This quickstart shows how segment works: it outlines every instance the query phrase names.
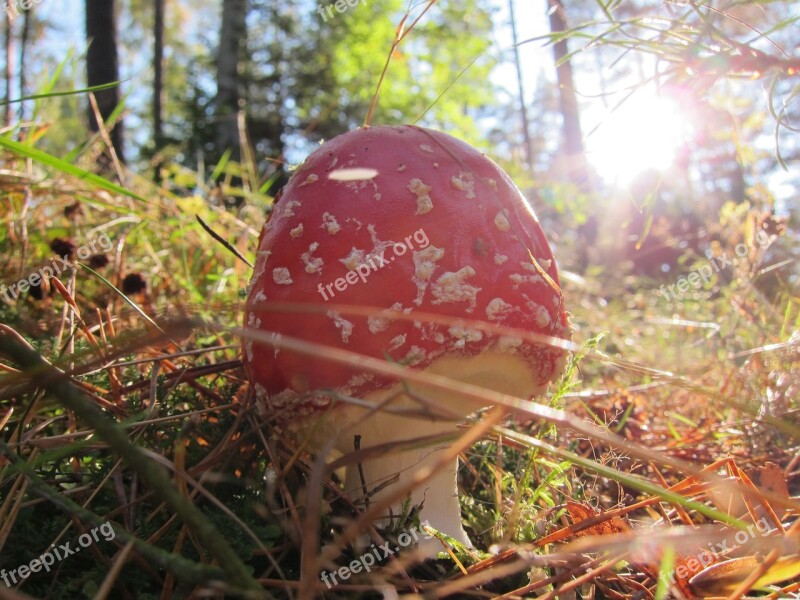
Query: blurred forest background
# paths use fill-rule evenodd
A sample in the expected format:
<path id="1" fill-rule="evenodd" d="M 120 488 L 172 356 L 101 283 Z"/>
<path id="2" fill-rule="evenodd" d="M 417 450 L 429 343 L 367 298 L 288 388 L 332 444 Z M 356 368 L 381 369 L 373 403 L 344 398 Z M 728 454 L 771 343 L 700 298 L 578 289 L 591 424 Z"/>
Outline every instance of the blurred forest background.
<path id="1" fill-rule="evenodd" d="M 675 263 L 690 250 L 701 256 L 715 238 L 708 224 L 746 204 L 782 218 L 797 210 L 798 146 L 795 128 L 797 81 L 797 2 L 731 2 L 714 5 L 674 2 L 467 0 L 438 2 L 394 51 L 385 78 L 380 76 L 407 5 L 399 0 L 363 0 L 351 6 L 290 0 L 282 3 L 256 0 L 155 0 L 151 2 L 41 0 L 26 10 L 9 1 L 5 26 L 5 94 L 15 99 L 120 81 L 120 85 L 95 93 L 97 112 L 89 107 L 84 94 L 6 104 L 5 125 L 52 154 L 94 157 L 106 171 L 112 162 L 93 133 L 99 116 L 105 121 L 117 162 L 179 194 L 199 196 L 232 207 L 263 206 L 316 143 L 363 124 L 379 81 L 383 82 L 371 122 L 378 124 L 415 122 L 447 131 L 480 147 L 510 172 L 545 220 L 556 219 L 551 240 L 558 246 L 573 246 L 556 254 L 577 274 L 592 265 L 674 279 Z M 411 12 L 406 27 L 426 8 L 421 2 Z M 244 187 L 237 169 L 248 171 Z"/>
<path id="2" fill-rule="evenodd" d="M 747 469 L 777 463 L 784 496 L 799 494 L 800 315 L 798 221 L 800 214 L 800 1 L 687 0 L 336 0 L 5 0 L 3 130 L 0 136 L 0 284 L 12 285 L 48 261 L 106 233 L 114 244 L 104 255 L 14 297 L 0 295 L 0 327 L 11 327 L 74 380 L 152 458 L 197 478 L 179 488 L 221 529 L 247 567 L 280 597 L 294 597 L 303 527 L 295 509 L 311 465 L 289 439 L 281 439 L 236 403 L 243 382 L 237 337 L 228 328 L 241 325 L 243 296 L 252 269 L 209 236 L 197 216 L 246 258 L 253 258 L 260 229 L 280 188 L 316 144 L 364 124 L 415 123 L 443 130 L 478 147 L 507 170 L 534 208 L 555 251 L 581 365 L 545 402 L 653 451 L 636 460 L 604 442 L 541 426 L 536 434 L 553 448 L 484 439 L 462 455 L 463 522 L 481 550 L 495 543 L 528 543 L 561 524 L 563 512 L 540 512 L 572 501 L 605 508 L 631 506 L 636 495 L 673 484 L 688 473 L 658 460 L 684 459 L 699 468 L 730 459 Z M 31 595 L 70 598 L 123 588 L 128 597 L 183 597 L 205 582 L 219 555 L 193 538 L 182 508 L 164 504 L 127 444 L 100 434 L 58 403 L 45 402 L 34 376 L 6 356 L 0 366 L 0 568 L 23 564 L 77 527 L 107 518 L 136 539 L 136 565 L 119 546 L 80 555 L 20 586 Z M 656 597 L 657 559 L 649 572 L 632 563 L 598 585 L 612 597 Z M 194 331 L 177 345 L 157 337 L 154 319 L 175 313 L 195 316 L 214 327 Z M 497 591 L 527 586 L 528 562 Z M 670 523 L 703 521 L 693 504 Z M 691 274 L 731 258 L 703 282 Z M 176 555 L 194 561 L 189 566 L 170 563 Z M 730 477 L 742 481 L 742 473 L 728 463 Z M 323 526 L 323 542 L 335 527 Z"/>

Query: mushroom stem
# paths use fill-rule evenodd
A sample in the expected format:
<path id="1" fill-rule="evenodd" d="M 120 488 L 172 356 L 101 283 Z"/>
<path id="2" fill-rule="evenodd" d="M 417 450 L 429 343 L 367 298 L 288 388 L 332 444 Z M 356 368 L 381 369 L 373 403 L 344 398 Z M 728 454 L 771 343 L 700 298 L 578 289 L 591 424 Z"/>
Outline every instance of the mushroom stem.
<path id="1" fill-rule="evenodd" d="M 391 451 L 384 455 L 365 460 L 362 464 L 348 467 L 346 475 L 346 490 L 350 497 L 363 503 L 364 490 L 370 493 L 369 502 L 378 502 L 401 487 L 409 488 L 414 477 L 421 470 L 434 470 L 432 477 L 422 484 L 411 488 L 408 493 L 409 503 L 399 502 L 391 505 L 387 513 L 396 517 L 402 514 L 404 506 L 408 509 L 421 506 L 420 521 L 426 521 L 434 528 L 468 547 L 473 546 L 462 526 L 457 484 L 457 458 L 451 465 L 443 467 L 439 464 L 446 445 L 424 446 L 401 452 Z M 361 435 L 361 449 L 388 443 L 398 443 L 428 436 L 440 435 L 457 431 L 454 422 L 403 418 L 395 414 L 379 411 L 371 415 L 364 426 L 356 425 L 340 435 L 339 451 L 353 451 L 353 435 Z M 418 551 L 423 558 L 432 558 L 443 548 L 436 539 L 421 541 Z"/>
<path id="2" fill-rule="evenodd" d="M 434 528 L 468 547 L 473 547 L 462 525 L 457 485 L 457 460 L 445 467 L 441 466 L 442 451 L 449 447 L 449 442 L 432 445 L 423 443 L 423 438 L 455 433 L 458 425 L 452 420 L 405 416 L 380 409 L 369 410 L 351 406 L 344 409 L 336 435 L 336 449 L 344 454 L 354 451 L 354 436 L 360 436 L 360 448 L 365 450 L 375 446 L 398 447 L 404 442 L 421 441 L 416 447 L 403 451 L 388 451 L 383 455 L 366 458 L 361 465 L 348 466 L 346 477 L 346 491 L 351 498 L 363 505 L 365 490 L 371 502 L 378 502 L 402 487 L 410 490 L 408 509 L 422 505 L 419 515 L 421 521 L 426 521 Z M 442 357 L 423 371 L 431 374 L 444 375 L 454 380 L 525 399 L 542 390 L 534 381 L 529 364 L 517 356 L 487 350 L 481 355 L 470 357 Z M 418 413 L 435 408 L 443 414 L 465 416 L 481 408 L 482 403 L 467 399 L 452 391 L 419 385 L 410 387 L 406 384 L 400 383 L 369 394 L 365 399 L 375 407 L 414 410 Z M 421 543 L 418 552 L 424 558 L 433 558 L 443 548 L 435 538 Z M 413 485 L 414 476 L 422 471 L 433 471 L 432 477 L 422 484 Z M 403 514 L 403 501 L 390 505 L 392 517 Z M 406 393 L 413 388 L 413 398 Z"/>

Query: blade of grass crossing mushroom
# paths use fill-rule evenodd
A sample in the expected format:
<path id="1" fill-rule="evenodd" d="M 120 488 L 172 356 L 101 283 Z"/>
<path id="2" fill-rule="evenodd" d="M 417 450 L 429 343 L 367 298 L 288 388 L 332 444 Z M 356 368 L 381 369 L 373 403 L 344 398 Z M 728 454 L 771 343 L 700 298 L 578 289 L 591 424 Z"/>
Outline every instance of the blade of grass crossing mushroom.
<path id="1" fill-rule="evenodd" d="M 595 348 L 585 350 L 585 357 L 632 372 L 641 374 L 663 383 L 674 385 L 709 397 L 729 407 L 759 418 L 765 423 L 800 440 L 800 427 L 784 419 L 770 415 L 758 415 L 758 409 L 736 401 L 717 390 L 695 382 L 684 376 L 647 366 L 628 360 L 605 354 Z M 581 346 L 575 342 L 507 326 L 494 324 L 467 318 L 458 319 L 464 326 L 490 334 L 496 334 L 522 338 L 530 342 L 550 345 L 574 352 L 584 352 Z M 376 316 L 382 314 L 383 308 L 365 305 L 360 306 L 328 303 L 323 307 L 301 302 L 291 303 L 272 301 L 259 307 L 257 311 L 272 312 L 321 312 L 332 310 L 345 315 Z M 406 321 L 423 320 L 430 323 L 437 323 L 449 326 L 455 323 L 457 319 L 423 311 L 417 311 L 412 315 L 393 313 L 387 316 L 392 320 L 402 320 Z"/>
<path id="2" fill-rule="evenodd" d="M 114 112 L 110 115 L 108 119 L 104 121 L 94 93 L 89 94 L 90 105 L 96 122 L 98 126 L 99 134 L 106 146 L 106 150 L 111 157 L 117 177 L 122 184 L 126 185 L 125 175 L 120 161 L 108 130 L 113 128 L 114 124 L 124 107 L 124 101 L 119 103 Z"/>

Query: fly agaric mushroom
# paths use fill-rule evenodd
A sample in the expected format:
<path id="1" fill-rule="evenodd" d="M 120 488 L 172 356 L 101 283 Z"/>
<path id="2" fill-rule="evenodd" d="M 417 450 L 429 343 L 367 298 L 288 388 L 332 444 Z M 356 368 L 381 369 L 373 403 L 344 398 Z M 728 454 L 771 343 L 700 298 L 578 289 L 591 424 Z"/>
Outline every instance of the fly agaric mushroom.
<path id="1" fill-rule="evenodd" d="M 468 145 L 444 133 L 414 126 L 379 126 L 355 130 L 332 139 L 313 152 L 291 178 L 263 229 L 246 305 L 245 327 L 304 339 L 383 359 L 525 399 L 539 393 L 562 372 L 566 354 L 560 348 L 469 328 L 457 319 L 480 321 L 560 338 L 570 338 L 555 262 L 539 222 L 510 178 L 489 158 Z M 455 431 L 456 423 L 433 418 L 407 417 L 335 400 L 347 395 L 392 409 L 421 409 L 419 397 L 406 384 L 347 365 L 244 340 L 244 363 L 258 403 L 271 417 L 296 430 L 313 431 L 312 448 L 332 439 L 339 453 L 353 452 L 355 435 L 361 435 L 361 448 Z M 422 506 L 420 519 L 466 545 L 471 545 L 461 523 L 456 477 L 456 463 L 410 493 L 412 506 Z M 402 485 L 417 469 L 437 463 L 437 450 L 427 447 L 386 455 L 363 462 L 364 486 L 357 467 L 348 468 L 345 483 L 348 494 L 357 499 L 396 475 Z M 270 303 L 308 303 L 379 307 L 384 310 L 366 317 L 329 310 L 279 313 L 267 309 Z M 423 396 L 446 413 L 464 418 L 483 406 L 440 391 L 425 389 Z M 415 311 L 452 318 L 447 324 L 413 319 Z M 392 489 L 391 485 L 378 491 L 373 500 Z M 397 314 L 412 315 L 401 320 L 390 318 Z M 435 547 L 422 550 L 430 556 Z"/>

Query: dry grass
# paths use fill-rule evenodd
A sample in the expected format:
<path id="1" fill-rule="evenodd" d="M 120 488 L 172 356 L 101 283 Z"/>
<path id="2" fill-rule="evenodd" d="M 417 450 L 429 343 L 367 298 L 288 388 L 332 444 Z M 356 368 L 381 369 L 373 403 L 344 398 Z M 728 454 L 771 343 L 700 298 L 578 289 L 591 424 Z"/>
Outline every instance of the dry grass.
<path id="1" fill-rule="evenodd" d="M 318 576 L 358 557 L 350 542 L 366 533 L 377 545 L 418 524 L 413 511 L 382 532 L 344 497 L 334 472 L 250 406 L 241 368 L 236 330 L 249 269 L 195 223 L 195 212 L 245 256 L 252 255 L 263 200 L 257 199 L 236 215 L 201 199 L 167 194 L 141 182 L 128 183 L 147 203 L 90 187 L 66 173 L 39 180 L 37 166 L 6 156 L 6 175 L 0 282 L 14 282 L 47 262 L 53 238 L 71 239 L 77 247 L 105 231 L 114 242 L 105 267 L 70 269 L 37 299 L 28 294 L 10 304 L 0 302 L 0 423 L 2 427 L 0 490 L 0 568 L 14 569 L 110 520 L 116 539 L 99 541 L 26 580 L 11 597 L 189 597 L 235 595 L 283 598 L 395 596 L 481 598 L 590 598 L 739 597 L 746 593 L 783 598 L 800 588 L 796 518 L 798 377 L 797 296 L 779 277 L 764 281 L 763 268 L 788 252 L 780 235 L 767 255 L 748 242 L 745 225 L 758 215 L 754 210 L 722 233 L 750 245 L 749 257 L 707 291 L 690 294 L 678 306 L 653 293 L 655 283 L 618 265 L 588 277 L 565 277 L 565 293 L 576 325 L 576 358 L 570 375 L 532 412 L 530 421 L 506 427 L 489 411 L 466 423 L 452 450 L 462 458 L 463 517 L 479 552 L 442 544 L 442 559 L 416 566 L 403 554 L 390 557 L 380 568 L 328 590 Z M 677 313 L 707 316 L 693 320 L 672 317 Z M 135 272 L 147 286 L 136 290 Z M 327 357 L 327 348 L 305 348 Z"/>

